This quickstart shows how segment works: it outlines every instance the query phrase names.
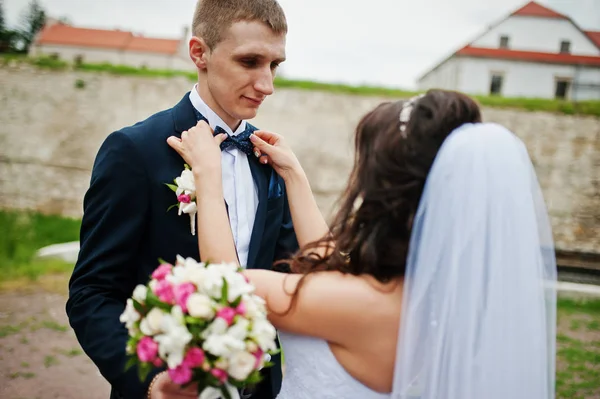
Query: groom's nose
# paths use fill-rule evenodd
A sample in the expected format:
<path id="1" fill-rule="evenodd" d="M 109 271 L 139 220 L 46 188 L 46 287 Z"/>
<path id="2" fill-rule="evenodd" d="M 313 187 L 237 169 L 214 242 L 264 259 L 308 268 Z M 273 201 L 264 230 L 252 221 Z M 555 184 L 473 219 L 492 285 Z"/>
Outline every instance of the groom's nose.
<path id="1" fill-rule="evenodd" d="M 274 90 L 273 77 L 273 73 L 271 69 L 265 68 L 260 71 L 257 77 L 254 85 L 254 89 L 259 92 L 263 95 L 267 96 L 273 94 Z"/>

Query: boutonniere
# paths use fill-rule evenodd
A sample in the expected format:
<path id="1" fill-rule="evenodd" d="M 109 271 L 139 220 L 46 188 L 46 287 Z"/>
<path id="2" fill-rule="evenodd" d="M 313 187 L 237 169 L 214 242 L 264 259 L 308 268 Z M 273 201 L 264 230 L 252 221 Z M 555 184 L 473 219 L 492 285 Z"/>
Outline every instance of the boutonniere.
<path id="1" fill-rule="evenodd" d="M 173 208 L 178 206 L 178 215 L 185 214 L 189 214 L 190 218 L 190 226 L 192 235 L 195 235 L 195 229 L 197 208 L 196 203 L 196 191 L 194 177 L 190 167 L 186 164 L 184 164 L 184 169 L 179 177 L 174 178 L 174 184 L 166 184 L 171 190 L 175 192 L 178 202 L 167 209 L 167 212 Z"/>

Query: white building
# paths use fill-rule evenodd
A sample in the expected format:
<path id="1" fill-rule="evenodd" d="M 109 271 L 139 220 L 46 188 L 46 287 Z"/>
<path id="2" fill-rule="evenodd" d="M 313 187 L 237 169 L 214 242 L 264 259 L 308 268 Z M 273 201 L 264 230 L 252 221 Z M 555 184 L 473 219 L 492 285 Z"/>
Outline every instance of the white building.
<path id="1" fill-rule="evenodd" d="M 184 29 L 181 39 L 173 39 L 153 38 L 136 35 L 130 32 L 117 30 L 104 30 L 75 27 L 52 20 L 49 20 L 37 36 L 29 51 L 29 56 L 38 56 L 45 55 L 72 63 L 108 63 L 116 65 L 124 65 L 136 67 L 145 67 L 153 69 L 182 70 L 196 70 L 188 54 L 188 30 Z"/>
<path id="2" fill-rule="evenodd" d="M 477 95 L 498 95 L 506 97 L 559 98 L 575 100 L 600 99 L 600 32 L 583 31 L 568 17 L 531 1 L 493 26 L 462 48 L 454 53 L 418 79 L 419 90 L 434 88 L 454 90 Z"/>

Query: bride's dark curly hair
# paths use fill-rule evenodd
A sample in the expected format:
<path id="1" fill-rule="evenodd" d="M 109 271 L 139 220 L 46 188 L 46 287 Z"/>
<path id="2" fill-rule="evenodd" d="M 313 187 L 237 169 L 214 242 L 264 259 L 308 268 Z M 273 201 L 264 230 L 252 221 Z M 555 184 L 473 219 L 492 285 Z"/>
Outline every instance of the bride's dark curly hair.
<path id="1" fill-rule="evenodd" d="M 317 271 L 335 271 L 355 275 L 368 274 L 383 283 L 404 275 L 413 218 L 418 207 L 426 179 L 437 153 L 447 136 L 455 129 L 463 124 L 481 122 L 481 113 L 478 104 L 471 98 L 461 93 L 442 90 L 432 90 L 416 101 L 405 130 L 401 131 L 399 117 L 405 101 L 382 103 L 363 117 L 356 128 L 355 139 L 355 161 L 348 185 L 339 202 L 340 208 L 331 226 L 329 235 L 302 248 L 289 262 L 292 272 L 307 274 Z M 294 296 L 302 286 L 304 277 L 297 286 Z M 317 252 L 327 254 L 318 256 Z"/>

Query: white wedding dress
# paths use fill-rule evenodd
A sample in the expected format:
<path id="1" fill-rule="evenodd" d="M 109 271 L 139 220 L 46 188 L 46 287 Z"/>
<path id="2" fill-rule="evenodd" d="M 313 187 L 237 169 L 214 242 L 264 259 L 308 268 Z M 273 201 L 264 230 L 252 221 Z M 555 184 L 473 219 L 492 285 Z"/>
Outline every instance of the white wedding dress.
<path id="1" fill-rule="evenodd" d="M 352 377 L 338 362 L 331 351 L 328 344 L 325 340 L 292 334 L 279 331 L 280 344 L 285 354 L 285 365 L 286 369 L 280 393 L 276 398 L 281 399 L 390 399 L 390 394 L 384 394 L 373 391 Z"/>

